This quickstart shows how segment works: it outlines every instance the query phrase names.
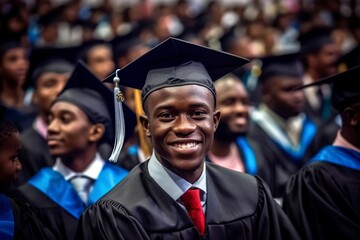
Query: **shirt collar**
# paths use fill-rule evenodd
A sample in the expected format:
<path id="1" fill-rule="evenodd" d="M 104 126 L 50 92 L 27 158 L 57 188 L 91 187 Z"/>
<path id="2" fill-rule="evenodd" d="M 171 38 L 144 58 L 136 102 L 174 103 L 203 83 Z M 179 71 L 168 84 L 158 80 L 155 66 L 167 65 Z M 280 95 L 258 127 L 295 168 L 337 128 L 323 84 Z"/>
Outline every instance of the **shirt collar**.
<path id="1" fill-rule="evenodd" d="M 35 119 L 35 120 L 33 124 L 33 128 L 45 139 L 47 138 L 47 125 L 43 119 L 39 116 Z"/>
<path id="2" fill-rule="evenodd" d="M 305 118 L 305 114 L 304 113 L 300 113 L 297 115 L 293 117 L 291 117 L 286 120 L 285 120 L 279 115 L 273 111 L 264 103 L 260 103 L 258 109 L 262 112 L 268 116 L 273 119 L 278 123 L 280 127 L 284 129 L 288 129 L 290 125 L 291 126 L 294 125 L 299 125 L 304 119 Z"/>
<path id="3" fill-rule="evenodd" d="M 76 172 L 69 168 L 65 166 L 62 162 L 60 158 L 57 158 L 54 167 L 53 165 L 53 170 L 59 172 L 67 181 L 71 179 L 76 176 L 85 176 L 91 179 L 96 180 L 98 177 L 105 163 L 104 159 L 101 157 L 99 153 L 96 153 L 95 157 L 93 160 L 87 167 L 83 172 Z"/>
<path id="4" fill-rule="evenodd" d="M 176 201 L 190 188 L 193 187 L 199 188 L 202 192 L 203 202 L 206 195 L 207 190 L 206 187 L 206 164 L 204 163 L 203 171 L 199 179 L 193 184 L 190 183 L 176 174 L 171 171 L 162 165 L 156 157 L 154 151 L 153 151 L 152 155 L 149 161 L 148 168 L 150 176 L 154 179 L 156 183 Z"/>

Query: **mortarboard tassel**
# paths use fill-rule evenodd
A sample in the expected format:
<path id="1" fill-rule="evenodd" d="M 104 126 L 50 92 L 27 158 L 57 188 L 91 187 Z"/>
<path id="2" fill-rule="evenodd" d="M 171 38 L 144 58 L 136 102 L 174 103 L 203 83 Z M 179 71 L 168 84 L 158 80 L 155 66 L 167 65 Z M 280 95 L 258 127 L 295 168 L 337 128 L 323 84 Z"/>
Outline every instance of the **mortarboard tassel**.
<path id="1" fill-rule="evenodd" d="M 122 92 L 120 91 L 119 86 L 120 78 L 119 80 L 118 73 L 119 69 L 117 69 L 115 73 L 115 77 L 113 78 L 114 86 L 114 94 L 115 116 L 115 141 L 113 149 L 111 155 L 109 159 L 112 162 L 117 162 L 119 156 L 124 142 L 125 134 L 125 124 L 122 103 L 124 100 L 124 96 Z"/>

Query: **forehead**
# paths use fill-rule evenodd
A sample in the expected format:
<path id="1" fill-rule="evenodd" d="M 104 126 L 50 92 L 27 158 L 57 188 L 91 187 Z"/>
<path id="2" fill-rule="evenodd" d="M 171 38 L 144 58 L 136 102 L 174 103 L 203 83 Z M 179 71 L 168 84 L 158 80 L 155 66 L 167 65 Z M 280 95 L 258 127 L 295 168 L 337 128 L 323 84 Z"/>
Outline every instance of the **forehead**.
<path id="1" fill-rule="evenodd" d="M 55 115 L 58 114 L 62 114 L 67 113 L 75 115 L 86 119 L 87 117 L 87 116 L 79 107 L 74 104 L 63 101 L 58 101 L 53 104 L 51 108 L 51 113 Z"/>
<path id="2" fill-rule="evenodd" d="M 21 143 L 20 139 L 20 135 L 19 132 L 12 132 L 7 139 L 7 140 L 2 142 L 0 146 L 3 146 L 0 148 L 3 152 L 3 150 L 8 151 L 15 151 L 19 148 L 20 148 Z"/>
<path id="3" fill-rule="evenodd" d="M 214 99 L 213 95 L 210 90 L 204 87 L 197 85 L 183 85 L 185 86 L 180 86 L 163 88 L 153 92 L 146 98 L 146 103 L 151 111 L 151 108 L 166 107 L 170 105 L 185 106 L 196 104 L 214 106 Z"/>
<path id="4" fill-rule="evenodd" d="M 240 80 L 232 78 L 225 78 L 227 79 L 222 79 L 215 82 L 215 88 L 218 95 L 226 93 L 229 91 L 241 91 L 241 94 L 244 94 L 244 91 L 246 94 L 246 90 L 243 84 Z"/>

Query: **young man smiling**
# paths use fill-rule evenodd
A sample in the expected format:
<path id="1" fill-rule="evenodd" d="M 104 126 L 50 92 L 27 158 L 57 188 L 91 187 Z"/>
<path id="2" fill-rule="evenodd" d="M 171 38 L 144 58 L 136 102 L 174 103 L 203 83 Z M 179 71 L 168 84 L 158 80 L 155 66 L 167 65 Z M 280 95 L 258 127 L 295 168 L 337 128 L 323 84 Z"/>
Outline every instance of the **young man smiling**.
<path id="1" fill-rule="evenodd" d="M 47 138 L 50 154 L 56 158 L 55 164 L 51 167 L 42 169 L 25 184 L 19 187 L 20 191 L 28 201 L 39 209 L 38 215 L 54 234 L 57 239 L 74 239 L 78 220 L 85 208 L 94 203 L 127 175 L 128 171 L 104 161 L 99 152 L 100 143 L 111 140 L 113 117 L 113 105 L 114 101 L 111 91 L 100 82 L 88 69 L 85 64 L 79 62 L 76 66 L 64 89 L 56 98 L 51 106 L 48 121 L 48 134 Z"/>
<path id="2" fill-rule="evenodd" d="M 180 40 L 170 38 L 122 69 L 118 73 L 121 85 L 142 89 L 142 98 L 145 115 L 140 117 L 146 136 L 150 138 L 154 147 L 153 153 L 150 159 L 134 168 L 124 181 L 116 186 L 93 206 L 89 207 L 81 218 L 76 239 L 223 239 L 233 239 L 241 237 L 243 239 L 297 239 L 297 234 L 289 221 L 270 195 L 267 187 L 261 179 L 237 172 L 209 163 L 205 163 L 205 155 L 211 146 L 214 133 L 220 120 L 220 112 L 215 109 L 216 97 L 213 81 L 247 62 L 245 59 Z"/>

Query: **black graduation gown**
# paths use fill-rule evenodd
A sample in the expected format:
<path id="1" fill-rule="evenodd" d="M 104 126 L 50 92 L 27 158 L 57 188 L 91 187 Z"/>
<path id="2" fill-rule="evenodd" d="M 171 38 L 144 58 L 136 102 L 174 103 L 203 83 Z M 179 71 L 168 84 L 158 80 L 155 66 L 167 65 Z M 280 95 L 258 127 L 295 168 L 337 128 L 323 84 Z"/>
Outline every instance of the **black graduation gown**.
<path id="1" fill-rule="evenodd" d="M 76 239 L 125 239 L 129 240 L 154 239 L 163 240 L 192 239 L 201 239 L 201 237 L 184 209 L 165 192 L 150 176 L 147 169 L 148 160 L 133 169 L 125 179 L 95 204 L 89 207 L 81 216 L 77 233 Z M 299 239 L 296 231 L 280 207 L 275 203 L 268 190 L 261 179 L 248 175 L 229 170 L 207 162 L 207 184 L 206 239 L 218 240 L 235 239 Z"/>
<path id="2" fill-rule="evenodd" d="M 27 182 L 27 180 L 36 174 L 41 168 L 53 166 L 55 159 L 50 155 L 49 150 L 46 139 L 45 139 L 32 127 L 24 131 L 21 136 L 22 147 L 20 151 L 19 158 L 22 164 L 22 170 L 19 174 L 19 176 L 16 182 L 16 185 L 19 186 Z"/>
<path id="3" fill-rule="evenodd" d="M 19 240 L 32 239 L 43 240 L 41 239 L 48 240 L 55 239 L 55 238 L 51 231 L 47 228 L 45 226 L 38 218 L 35 212 L 33 207 L 21 199 L 15 198 L 13 199 L 9 198 L 9 202 L 12 210 L 14 223 L 14 240 Z"/>
<path id="4" fill-rule="evenodd" d="M 267 176 L 266 180 L 272 194 L 276 198 L 282 198 L 285 188 L 286 183 L 290 176 L 296 173 L 310 158 L 316 154 L 316 150 L 312 146 L 316 138 L 316 134 L 313 138 L 309 144 L 304 151 L 304 156 L 300 158 L 295 158 L 290 154 L 283 149 L 270 137 L 264 129 L 257 124 L 253 123 L 250 128 L 249 133 L 249 138 L 250 138 L 261 143 L 261 150 L 262 154 L 265 158 L 267 170 Z"/>
<path id="5" fill-rule="evenodd" d="M 360 235 L 360 171 L 337 165 L 331 163 L 317 162 L 305 167 L 298 173 L 289 180 L 283 202 L 283 208 L 304 239 L 310 240 L 335 239 L 359 239 Z"/>
<path id="6" fill-rule="evenodd" d="M 94 203 L 124 178 L 128 173 L 127 171 L 109 163 L 106 163 L 102 169 L 98 177 L 94 183 L 93 187 L 89 195 L 87 205 L 84 204 L 75 190 L 70 183 L 65 180 L 61 174 L 49 168 L 44 168 L 36 175 L 25 184 L 19 187 L 16 194 L 20 195 L 37 209 L 37 215 L 42 222 L 52 231 L 56 238 L 60 240 L 73 239 L 75 235 L 79 218 L 81 214 L 86 208 L 88 206 Z"/>

